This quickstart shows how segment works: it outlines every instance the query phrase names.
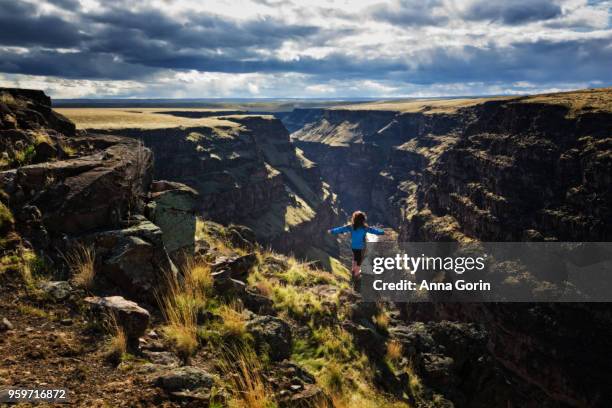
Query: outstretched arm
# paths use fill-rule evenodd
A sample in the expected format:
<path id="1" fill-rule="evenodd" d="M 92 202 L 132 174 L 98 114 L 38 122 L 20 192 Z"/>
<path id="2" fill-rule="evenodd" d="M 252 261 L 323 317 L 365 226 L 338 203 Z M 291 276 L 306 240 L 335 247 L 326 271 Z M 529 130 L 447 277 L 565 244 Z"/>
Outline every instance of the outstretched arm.
<path id="1" fill-rule="evenodd" d="M 376 235 L 384 235 L 384 230 L 372 227 L 368 227 L 366 231 L 369 233 Z"/>
<path id="2" fill-rule="evenodd" d="M 350 231 L 350 226 L 340 226 L 342 227 L 337 227 L 330 230 L 329 231 L 330 233 L 335 235 L 345 233 Z"/>

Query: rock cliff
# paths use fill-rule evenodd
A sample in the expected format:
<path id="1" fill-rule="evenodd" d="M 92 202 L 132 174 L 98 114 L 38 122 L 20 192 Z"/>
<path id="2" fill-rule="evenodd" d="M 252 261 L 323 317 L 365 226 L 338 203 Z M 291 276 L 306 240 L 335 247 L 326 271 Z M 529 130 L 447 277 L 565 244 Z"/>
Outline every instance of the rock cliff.
<path id="1" fill-rule="evenodd" d="M 182 182 L 199 192 L 197 211 L 202 217 L 225 224 L 241 224 L 250 227 L 256 234 L 260 242 L 282 252 L 295 254 L 300 257 L 318 260 L 329 266 L 328 255 L 337 255 L 337 245 L 326 232 L 328 226 L 338 222 L 339 214 L 335 196 L 326 183 L 322 182 L 317 165 L 304 157 L 302 153 L 290 143 L 289 133 L 279 120 L 269 116 L 230 115 L 218 118 L 227 124 L 222 126 L 156 129 L 123 129 L 117 130 L 95 129 L 94 132 L 107 133 L 116 132 L 141 140 L 155 155 L 154 172 L 155 178 Z"/>
<path id="2" fill-rule="evenodd" d="M 585 240 L 609 240 L 611 213 L 610 167 L 611 89 L 496 100 L 459 101 L 453 107 L 434 101 L 416 102 L 406 107 L 381 105 L 367 106 L 360 111 L 359 105 L 315 111 L 316 121 L 302 111 L 287 120 L 292 124 L 305 117 L 305 125 L 292 134 L 292 138 L 308 157 L 318 163 L 324 178 L 338 195 L 341 205 L 348 211 L 359 208 L 369 211 L 374 219 L 399 229 L 404 240 L 472 238 L 493 241 L 514 241 L 530 239 Z"/>
<path id="3" fill-rule="evenodd" d="M 74 124 L 51 109 L 49 98 L 40 91 L 2 88 L 0 109 L 3 113 L 0 131 L 3 154 L 0 175 L 0 189 L 3 193 L 3 203 L 14 218 L 14 232 L 22 242 L 22 247 L 34 250 L 41 255 L 41 262 L 56 270 L 56 278 L 66 277 L 65 258 L 79 245 L 87 245 L 93 253 L 97 253 L 96 262 L 103 273 L 98 277 L 137 297 L 152 302 L 156 286 L 162 281 L 164 272 L 175 269 L 166 252 L 162 236 L 162 230 L 142 216 L 147 201 L 153 173 L 153 157 L 151 151 L 145 148 L 134 139 L 109 135 L 97 135 L 75 130 Z M 168 238 L 173 231 L 167 231 Z"/>
<path id="4" fill-rule="evenodd" d="M 372 219 L 397 229 L 400 241 L 523 241 L 528 240 L 611 241 L 612 225 L 612 88 L 536 96 L 459 102 L 452 105 L 435 101 L 420 101 L 394 106 L 390 104 L 339 107 L 316 112 L 291 137 L 309 158 L 318 163 L 323 177 L 338 195 L 341 206 L 348 211 L 359 208 L 368 211 Z M 604 384 L 611 365 L 598 357 L 606 353 L 605 339 L 609 339 L 612 315 L 608 306 L 598 305 L 431 304 L 404 308 L 406 320 L 472 322 L 484 325 L 488 338 L 484 344 L 497 363 L 518 377 L 522 383 L 543 393 L 546 406 L 600 406 L 611 398 Z M 310 116 L 298 111 L 291 123 Z"/>

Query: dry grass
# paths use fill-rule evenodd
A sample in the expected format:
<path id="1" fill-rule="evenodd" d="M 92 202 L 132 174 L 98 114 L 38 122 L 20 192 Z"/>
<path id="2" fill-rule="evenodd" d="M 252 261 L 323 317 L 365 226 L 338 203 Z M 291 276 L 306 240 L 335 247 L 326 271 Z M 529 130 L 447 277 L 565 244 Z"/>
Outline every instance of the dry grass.
<path id="1" fill-rule="evenodd" d="M 13 225 L 15 220 L 13 215 L 11 211 L 4 203 L 0 202 L 0 231 L 11 228 Z"/>
<path id="2" fill-rule="evenodd" d="M 403 346 L 398 340 L 392 340 L 387 343 L 386 350 L 386 357 L 389 361 L 393 363 L 398 362 L 402 358 L 403 354 Z"/>
<path id="3" fill-rule="evenodd" d="M 43 132 L 44 131 L 37 131 L 33 133 L 33 134 L 36 146 L 37 145 L 43 143 L 50 144 L 48 145 L 53 145 L 53 142 L 48 134 Z"/>
<path id="4" fill-rule="evenodd" d="M 61 148 L 66 155 L 70 157 L 75 156 L 77 153 L 77 149 L 65 143 L 64 142 L 61 146 Z"/>
<path id="5" fill-rule="evenodd" d="M 406 367 L 406 372 L 409 378 L 408 385 L 411 394 L 415 397 L 419 397 L 423 392 L 423 386 L 419 377 L 416 373 L 414 366 L 414 361 L 413 363 L 412 359 Z"/>
<path id="6" fill-rule="evenodd" d="M 158 296 L 158 302 L 166 324 L 163 328 L 163 332 L 170 341 L 176 353 L 187 363 L 195 352 L 198 346 L 197 333 L 197 313 L 205 304 L 205 296 L 193 283 L 192 279 L 183 279 L 181 282 L 174 274 L 169 274 L 164 295 Z"/>
<path id="7" fill-rule="evenodd" d="M 612 88 L 602 88 L 598 89 L 589 89 L 576 91 L 555 93 L 536 95 L 530 96 L 522 100 L 521 103 L 541 103 L 557 105 L 561 105 L 568 108 L 568 116 L 573 117 L 581 113 L 588 112 L 612 112 Z"/>
<path id="8" fill-rule="evenodd" d="M 289 268 L 285 271 L 277 275 L 280 280 L 285 283 L 290 285 L 305 286 L 311 286 L 319 284 L 329 284 L 333 282 L 334 278 L 332 274 L 314 267 L 310 263 L 297 261 L 295 258 L 289 258 L 288 261 Z"/>
<path id="9" fill-rule="evenodd" d="M 19 251 L 19 271 L 22 278 L 27 287 L 31 289 L 35 288 L 37 279 L 34 275 L 36 267 L 39 262 L 39 260 L 35 252 L 28 250 L 23 249 Z"/>
<path id="10" fill-rule="evenodd" d="M 212 271 L 210 265 L 200 260 L 196 260 L 193 258 L 189 258 L 185 261 L 184 270 L 184 275 L 186 280 L 191 280 L 187 285 L 193 287 L 195 291 L 200 291 L 202 295 L 207 296 L 211 294 L 213 289 L 213 283 Z"/>
<path id="11" fill-rule="evenodd" d="M 227 350 L 222 354 L 219 368 L 223 378 L 227 379 L 230 390 L 230 397 L 227 405 L 232 408 L 271 408 L 276 406 L 273 396 L 272 390 L 263 378 L 263 366 L 252 349 L 248 348 L 242 348 L 235 350 Z"/>
<path id="12" fill-rule="evenodd" d="M 226 229 L 220 225 L 209 221 L 205 221 L 198 217 L 196 221 L 196 239 L 205 241 L 221 255 L 228 256 L 240 255 L 239 256 L 245 255 L 249 252 L 242 248 L 234 246 L 231 241 Z"/>
<path id="13" fill-rule="evenodd" d="M 111 335 L 108 341 L 104 357 L 108 361 L 114 365 L 118 365 L 127 351 L 127 337 L 123 328 L 118 323 L 114 314 L 111 314 L 107 320 L 106 324 L 107 328 Z"/>
<path id="14" fill-rule="evenodd" d="M 14 166 L 21 166 L 26 165 L 30 163 L 34 157 L 36 153 L 35 146 L 31 145 L 23 148 L 14 152 L 14 156 L 11 164 Z"/>
<path id="15" fill-rule="evenodd" d="M 49 314 L 45 311 L 37 307 L 25 304 L 20 304 L 16 306 L 17 309 L 21 314 L 36 317 L 44 318 L 48 318 Z"/>
<path id="16" fill-rule="evenodd" d="M 136 109 L 108 108 L 61 108 L 55 110 L 67 117 L 74 122 L 79 129 L 124 129 L 128 128 L 139 129 L 158 129 L 180 127 L 202 127 L 239 129 L 240 125 L 235 122 L 215 117 L 197 118 L 188 118 L 159 113 L 164 111 L 164 109 L 152 109 L 140 108 Z M 171 109 L 174 110 L 198 110 L 196 109 Z"/>
<path id="17" fill-rule="evenodd" d="M 95 276 L 95 251 L 93 246 L 80 243 L 78 243 L 71 249 L 65 257 L 65 260 L 72 274 L 72 281 L 75 286 L 85 289 L 90 289 L 93 287 Z"/>
<path id="18" fill-rule="evenodd" d="M 273 285 L 273 291 L 272 298 L 275 308 L 288 315 L 299 320 L 302 320 L 308 317 L 317 316 L 324 313 L 324 309 L 320 298 L 315 294 L 300 287 L 291 285 Z"/>
<path id="19" fill-rule="evenodd" d="M 325 367 L 321 376 L 323 385 L 326 390 L 332 395 L 337 395 L 341 393 L 344 386 L 345 374 L 343 371 L 341 366 L 334 362 L 332 362 Z"/>
<path id="20" fill-rule="evenodd" d="M 388 330 L 389 324 L 390 322 L 390 318 L 388 314 L 385 310 L 381 310 L 378 314 L 373 317 L 373 319 L 374 323 L 379 330 L 385 332 Z"/>
<path id="21" fill-rule="evenodd" d="M 0 103 L 2 103 L 8 106 L 9 107 L 14 107 L 23 108 L 27 106 L 26 102 L 22 100 L 16 99 L 9 93 L 7 92 L 4 92 L 0 93 Z"/>
<path id="22" fill-rule="evenodd" d="M 412 407 L 404 402 L 393 402 L 381 397 L 367 397 L 357 393 L 349 393 L 345 394 L 337 394 L 331 396 L 331 404 L 325 401 L 322 401 L 318 404 L 314 406 L 317 408 L 408 408 Z"/>
<path id="23" fill-rule="evenodd" d="M 223 305 L 219 308 L 218 312 L 222 320 L 221 330 L 224 336 L 236 339 L 242 339 L 246 334 L 246 320 L 243 312 L 243 308 L 237 303 L 232 303 L 234 304 Z"/>
<path id="24" fill-rule="evenodd" d="M 207 302 L 212 291 L 213 281 L 210 266 L 201 261 L 188 258 L 182 268 L 182 279 L 172 274 L 168 274 L 165 293 L 158 297 L 158 302 L 166 323 L 164 327 L 164 332 L 173 345 L 178 355 L 187 363 L 198 347 L 197 332 L 197 319 L 198 313 L 206 308 Z"/>
<path id="25" fill-rule="evenodd" d="M 271 297 L 273 292 L 273 288 L 270 282 L 266 280 L 260 280 L 253 285 L 254 287 L 260 295 L 270 298 Z"/>

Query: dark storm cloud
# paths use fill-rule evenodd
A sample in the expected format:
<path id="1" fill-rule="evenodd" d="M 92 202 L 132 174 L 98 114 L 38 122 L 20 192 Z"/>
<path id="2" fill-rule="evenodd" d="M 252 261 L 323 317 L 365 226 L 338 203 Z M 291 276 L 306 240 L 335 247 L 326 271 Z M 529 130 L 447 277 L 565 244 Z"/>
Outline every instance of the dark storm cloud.
<path id="1" fill-rule="evenodd" d="M 488 20 L 491 21 L 498 21 L 508 25 L 518 25 L 536 21 L 549 20 L 560 16 L 562 13 L 561 7 L 550 0 L 506 0 L 502 1 L 484 0 L 479 0 L 470 5 L 464 16 L 467 20 L 478 21 Z"/>
<path id="2" fill-rule="evenodd" d="M 370 15 L 375 19 L 385 21 L 398 26 L 418 26 L 439 25 L 444 23 L 449 19 L 444 15 L 435 15 L 433 12 L 435 7 L 441 6 L 440 0 L 425 0 L 421 1 L 407 0 L 400 0 L 396 3 L 391 5 L 387 4 L 379 4 L 371 7 L 369 10 Z"/>
<path id="3" fill-rule="evenodd" d="M 70 24 L 59 17 L 51 15 L 40 15 L 35 5 L 27 3 L 18 2 L 11 0 L 0 0 L 0 44 L 11 46 L 29 46 L 34 45 L 38 46 L 59 47 L 69 48 L 78 45 L 83 40 L 83 36 L 79 31 L 77 26 Z"/>
<path id="4" fill-rule="evenodd" d="M 188 17 L 186 21 L 180 22 L 156 10 L 133 12 L 115 8 L 96 15 L 87 16 L 92 22 L 105 24 L 106 28 L 100 33 L 102 37 L 119 32 L 124 35 L 133 35 L 137 33 L 151 40 L 161 40 L 179 48 L 208 48 L 231 47 L 262 46 L 269 48 L 274 48 L 287 39 L 296 39 L 309 37 L 319 33 L 319 27 L 300 25 L 291 25 L 272 18 L 264 18 L 243 22 L 239 22 L 218 16 L 200 13 Z"/>
<path id="5" fill-rule="evenodd" d="M 25 53 L 16 53 L 0 50 L 0 72 L 35 75 L 42 75 L 76 79 L 140 79 L 158 70 L 154 68 L 131 64 L 116 60 L 115 56 L 108 54 L 94 54 L 86 52 L 65 53 L 49 50 L 38 49 Z"/>
<path id="6" fill-rule="evenodd" d="M 611 83 L 609 68 L 612 64 L 612 48 L 609 48 L 609 39 L 592 39 L 580 41 L 560 41 L 518 42 L 506 47 L 479 48 L 467 46 L 462 49 L 461 56 L 444 48 L 437 48 L 426 57 L 434 63 L 421 63 L 415 70 L 393 78 L 423 85 L 438 83 L 472 82 L 503 82 L 526 81 L 540 83 L 554 83 L 601 80 L 606 83 Z"/>
<path id="7" fill-rule="evenodd" d="M 340 54 L 331 55 L 324 59 L 304 58 L 286 61 L 275 58 L 267 58 L 249 59 L 242 56 L 219 55 L 212 52 L 204 53 L 183 52 L 154 48 L 153 53 L 143 49 L 124 60 L 117 60 L 113 54 L 87 53 L 63 53 L 46 50 L 33 51 L 23 54 L 0 51 L 0 72 L 55 76 L 77 79 L 140 79 L 161 69 L 197 70 L 210 72 L 239 73 L 261 72 L 272 73 L 295 72 L 333 78 L 340 76 L 344 78 L 360 78 L 383 77 L 391 72 L 401 72 L 406 70 L 406 66 L 399 61 L 374 59 L 370 60 L 353 58 Z"/>
<path id="8" fill-rule="evenodd" d="M 80 1 L 78 0 L 53 0 L 53 4 L 57 7 L 61 8 L 66 10 L 77 11 L 81 8 Z"/>
<path id="9" fill-rule="evenodd" d="M 84 13 L 70 0 L 53 3 L 76 12 L 70 15 L 70 22 L 59 14 L 44 14 L 32 4 L 0 0 L 0 72 L 84 79 L 122 79 L 143 80 L 165 70 L 194 70 L 204 72 L 243 73 L 301 73 L 310 75 L 317 81 L 362 79 L 421 84 L 474 82 L 503 83 L 522 81 L 549 83 L 599 80 L 609 84 L 611 80 L 609 69 L 612 64 L 612 52 L 608 39 L 536 40 L 500 46 L 492 39 L 486 47 L 478 47 L 432 43 L 418 49 L 401 48 L 392 56 L 381 56 L 375 49 L 334 45 L 334 40 L 345 38 L 348 45 L 355 29 L 346 26 L 325 28 L 304 24 L 290 24 L 278 18 L 265 17 L 248 20 L 237 20 L 212 14 L 196 13 L 174 17 L 152 8 L 136 11 L 123 7 L 108 7 L 93 14 Z M 468 6 L 465 18 L 474 21 L 489 20 L 511 25 L 554 18 L 561 12 L 558 6 L 546 0 L 527 0 L 499 2 L 489 0 Z M 447 18 L 441 0 L 427 0 L 422 2 L 401 1 L 387 5 L 379 4 L 363 11 L 365 16 L 412 30 L 431 25 L 442 27 Z M 281 59 L 275 51 L 289 38 L 302 48 L 327 46 L 328 42 L 334 51 L 321 58 L 302 56 L 291 59 Z M 28 52 L 15 51 L 1 46 L 20 46 L 28 48 Z M 60 52 L 60 48 L 74 48 L 77 52 Z"/>

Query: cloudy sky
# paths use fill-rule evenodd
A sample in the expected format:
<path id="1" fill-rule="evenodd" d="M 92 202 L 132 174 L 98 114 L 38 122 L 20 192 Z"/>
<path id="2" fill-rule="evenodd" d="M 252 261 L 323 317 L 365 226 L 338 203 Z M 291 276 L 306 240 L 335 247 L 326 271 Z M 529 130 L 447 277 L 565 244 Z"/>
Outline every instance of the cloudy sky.
<path id="1" fill-rule="evenodd" d="M 336 1 L 308 0 L 118 0 L 46 0 L 32 1 L 0 0 L 0 86 L 40 87 L 56 98 L 87 97 L 336 97 L 432 96 L 525 93 L 612 85 L 612 1 L 578 0 L 351 0 Z"/>

